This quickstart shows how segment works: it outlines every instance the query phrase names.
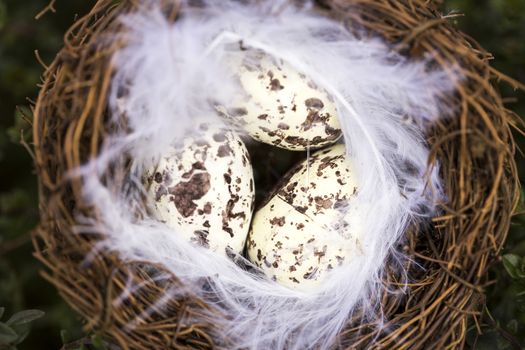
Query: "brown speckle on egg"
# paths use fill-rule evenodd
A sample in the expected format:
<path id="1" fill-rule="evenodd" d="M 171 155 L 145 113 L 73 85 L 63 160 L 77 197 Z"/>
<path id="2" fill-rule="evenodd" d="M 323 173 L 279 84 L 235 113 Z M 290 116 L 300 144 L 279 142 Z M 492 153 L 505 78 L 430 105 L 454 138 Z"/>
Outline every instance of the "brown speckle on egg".
<path id="1" fill-rule="evenodd" d="M 282 217 L 275 217 L 269 221 L 271 225 L 276 225 L 281 227 L 284 226 L 285 222 L 285 220 L 284 216 Z"/>
<path id="2" fill-rule="evenodd" d="M 222 142 L 226 141 L 226 137 L 224 133 L 217 133 L 213 135 L 213 137 L 214 141 L 218 142 Z"/>
<path id="3" fill-rule="evenodd" d="M 313 199 L 315 200 L 316 208 L 319 212 L 320 209 L 328 209 L 333 207 L 333 203 L 332 200 L 328 199 L 324 199 L 318 196 L 317 196 Z"/>
<path id="4" fill-rule="evenodd" d="M 305 106 L 309 108 L 310 109 L 314 109 L 319 110 L 323 108 L 324 107 L 324 103 L 318 98 L 313 97 L 306 100 L 305 101 Z"/>
<path id="5" fill-rule="evenodd" d="M 284 87 L 280 82 L 279 79 L 271 79 L 270 84 L 270 89 L 273 91 L 281 90 L 285 88 Z"/>
<path id="6" fill-rule="evenodd" d="M 181 215 L 186 218 L 192 215 L 197 207 L 195 201 L 203 197 L 207 193 L 210 188 L 210 176 L 208 172 L 204 173 L 195 174 L 187 181 L 179 183 L 173 187 L 168 188 L 168 192 L 173 195 L 173 203 Z"/>
<path id="7" fill-rule="evenodd" d="M 308 280 L 313 279 L 314 279 L 317 272 L 318 268 L 313 269 L 311 272 L 304 273 L 303 278 Z"/>
<path id="8" fill-rule="evenodd" d="M 247 112 L 246 108 L 234 108 L 230 110 L 229 109 L 229 114 L 233 116 L 234 117 L 239 117 L 244 116 L 248 114 L 248 110 Z"/>
<path id="9" fill-rule="evenodd" d="M 229 156 L 233 154 L 233 152 L 230 146 L 226 144 L 222 145 L 218 148 L 218 154 L 217 152 L 218 157 L 225 157 Z"/>

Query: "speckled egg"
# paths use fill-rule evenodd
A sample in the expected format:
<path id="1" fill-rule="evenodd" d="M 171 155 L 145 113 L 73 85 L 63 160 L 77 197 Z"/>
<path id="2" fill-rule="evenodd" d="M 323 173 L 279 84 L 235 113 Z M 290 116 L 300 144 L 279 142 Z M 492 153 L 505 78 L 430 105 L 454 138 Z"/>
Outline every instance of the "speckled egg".
<path id="1" fill-rule="evenodd" d="M 274 59 L 260 50 L 248 49 L 242 51 L 241 58 L 230 58 L 230 63 L 246 95 L 234 99 L 232 106 L 217 106 L 218 112 L 240 127 L 256 140 L 289 150 L 303 151 L 309 147 L 318 148 L 331 144 L 338 140 L 341 134 L 335 103 L 329 94 L 304 75 L 294 69 L 288 63 Z"/>
<path id="2" fill-rule="evenodd" d="M 144 178 L 144 182 L 151 201 L 151 211 L 154 216 L 183 235 L 190 241 L 195 242 L 214 251 L 223 252 L 228 248 L 237 253 L 242 252 L 246 239 L 253 210 L 254 198 L 254 189 L 253 174 L 248 153 L 241 139 L 233 131 L 226 131 L 206 123 L 200 123 L 199 131 L 187 137 L 178 145 L 172 147 L 164 154 L 156 166 L 146 171 Z"/>
<path id="3" fill-rule="evenodd" d="M 247 243 L 249 259 L 259 267 L 271 278 L 284 285 L 294 289 L 308 290 L 320 284 L 327 272 L 347 261 L 360 250 L 360 236 L 362 231 L 356 211 L 352 206 L 352 200 L 357 195 L 358 187 L 352 165 L 346 156 L 344 145 L 338 145 L 319 151 L 293 169 L 282 187 L 278 188 L 273 196 L 255 213 Z"/>

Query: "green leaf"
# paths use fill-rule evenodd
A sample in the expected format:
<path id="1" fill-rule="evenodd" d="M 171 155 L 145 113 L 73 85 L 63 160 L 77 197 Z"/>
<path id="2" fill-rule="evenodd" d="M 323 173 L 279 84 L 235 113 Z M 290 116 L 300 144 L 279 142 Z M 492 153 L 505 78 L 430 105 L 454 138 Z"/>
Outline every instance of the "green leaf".
<path id="1" fill-rule="evenodd" d="M 18 334 L 18 338 L 15 343 L 15 344 L 19 344 L 23 342 L 29 334 L 30 333 L 30 329 L 29 324 L 24 324 L 18 326 L 12 327 L 16 332 Z"/>
<path id="2" fill-rule="evenodd" d="M 519 199 L 518 204 L 514 212 L 514 214 L 521 214 L 525 213 L 525 190 L 524 188 L 520 188 L 520 195 Z"/>
<path id="3" fill-rule="evenodd" d="M 521 258 L 517 255 L 513 254 L 507 254 L 502 257 L 503 261 L 503 264 L 507 272 L 511 277 L 515 279 L 519 278 L 519 267 L 521 262 Z"/>
<path id="4" fill-rule="evenodd" d="M 522 257 L 521 262 L 518 269 L 518 274 L 519 278 L 524 279 L 525 279 L 525 257 Z"/>
<path id="5" fill-rule="evenodd" d="M 14 330 L 4 323 L 0 323 L 0 345 L 7 345 L 17 340 L 18 336 L 16 332 Z"/>
<path id="6" fill-rule="evenodd" d="M 45 312 L 38 310 L 25 310 L 19 312 L 15 314 L 7 321 L 7 325 L 19 325 L 26 324 L 44 316 Z"/>

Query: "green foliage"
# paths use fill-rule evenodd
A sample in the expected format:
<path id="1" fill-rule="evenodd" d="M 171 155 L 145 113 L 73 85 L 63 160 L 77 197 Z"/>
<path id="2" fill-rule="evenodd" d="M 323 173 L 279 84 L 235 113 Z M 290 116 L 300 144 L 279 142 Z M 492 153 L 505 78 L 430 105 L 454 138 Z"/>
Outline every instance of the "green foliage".
<path id="1" fill-rule="evenodd" d="M 18 345 L 23 342 L 29 333 L 30 327 L 30 323 L 44 316 L 44 312 L 39 310 L 25 310 L 14 314 L 5 322 L 0 322 L 0 349 L 16 350 Z M 2 306 L 0 309 L 0 320 L 1 320 L 5 310 Z"/>
<path id="2" fill-rule="evenodd" d="M 520 282 L 525 282 L 525 258 L 519 256 L 515 254 L 507 254 L 502 257 L 504 267 L 509 275 L 514 279 L 518 280 Z"/>
<path id="3" fill-rule="evenodd" d="M 114 350 L 119 349 L 115 346 L 110 344 L 103 340 L 101 336 L 96 334 L 92 334 L 94 335 L 84 337 L 84 338 L 71 342 L 64 341 L 64 346 L 63 344 L 62 350 Z"/>
<path id="4" fill-rule="evenodd" d="M 55 289 L 40 277 L 38 272 L 42 267 L 32 256 L 32 247 L 29 233 L 35 226 L 38 221 L 38 208 L 37 189 L 31 158 L 25 148 L 20 145 L 21 139 L 30 144 L 31 137 L 31 112 L 28 99 L 35 100 L 38 89 L 37 85 L 43 69 L 36 60 L 34 51 L 38 50 L 44 62 L 50 62 L 62 44 L 64 31 L 74 22 L 74 18 L 87 12 L 96 0 L 57 0 L 55 6 L 57 14 L 49 13 L 37 22 L 34 18 L 49 2 L 49 0 L 0 0 L 0 263 L 0 305 L 4 305 L 10 310 L 38 309 L 45 310 L 46 315 L 31 327 L 31 333 L 24 342 L 16 346 L 20 349 L 57 349 L 61 347 L 60 334 L 61 328 L 67 330 L 73 339 L 81 338 L 83 334 L 79 320 L 61 299 Z M 10 334 L 5 324 L 1 329 L 8 339 Z M 17 341 L 22 334 L 16 330 Z"/>

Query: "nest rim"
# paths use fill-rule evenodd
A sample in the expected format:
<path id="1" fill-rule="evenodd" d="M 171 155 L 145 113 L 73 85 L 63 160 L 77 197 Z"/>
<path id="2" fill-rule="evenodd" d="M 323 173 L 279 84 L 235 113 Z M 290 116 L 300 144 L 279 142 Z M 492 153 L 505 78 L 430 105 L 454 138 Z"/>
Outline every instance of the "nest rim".
<path id="1" fill-rule="evenodd" d="M 514 156 L 516 150 L 511 130 L 520 125 L 517 116 L 505 108 L 501 97 L 493 87 L 492 81 L 496 79 L 505 81 L 516 87 L 523 87 L 489 66 L 487 53 L 474 41 L 458 31 L 429 2 L 422 0 L 318 0 L 319 10 L 328 13 L 351 29 L 356 25 L 387 40 L 399 52 L 412 58 L 431 53 L 436 64 L 457 63 L 466 79 L 457 86 L 457 94 L 447 102 L 456 109 L 457 118 L 439 121 L 428 134 L 427 140 L 431 148 L 429 164 L 440 161 L 443 181 L 449 197 L 448 203 L 442 205 L 443 214 L 433 219 L 433 233 L 410 231 L 405 248 L 410 256 L 425 268 L 425 273 L 416 275 L 407 294 L 402 296 L 383 295 L 381 305 L 391 327 L 379 330 L 363 325 L 349 325 L 339 336 L 338 348 L 464 348 L 468 326 L 473 325 L 481 332 L 479 325 L 483 310 L 488 267 L 496 261 L 505 241 L 511 218 L 519 198 L 519 184 Z M 219 339 L 211 321 L 202 316 L 213 309 L 190 291 L 185 298 L 170 301 L 165 309 L 146 319 L 144 325 L 131 331 L 125 327 L 128 321 L 149 307 L 165 288 L 185 288 L 178 278 L 158 265 L 152 267 L 172 276 L 168 286 L 155 280 L 148 262 L 124 262 L 114 253 L 97 253 L 87 265 L 82 263 L 85 255 L 91 252 L 95 239 L 73 233 L 75 211 L 96 215 L 82 200 L 80 180 L 66 177 L 66 172 L 97 156 L 109 124 L 104 113 L 112 70 L 109 57 L 124 43 L 101 44 L 108 30 L 117 30 L 116 15 L 138 8 L 139 1 L 98 0 L 89 14 L 76 21 L 65 35 L 64 47 L 44 73 L 44 80 L 34 110 L 33 137 L 35 166 L 38 174 L 41 222 L 33 235 L 35 255 L 46 267 L 43 276 L 56 286 L 63 299 L 86 320 L 85 329 L 97 329 L 123 349 L 227 347 L 227 339 Z M 130 278 L 145 286 L 128 302 L 116 305 L 111 301 L 124 291 Z M 179 8 L 165 1 L 167 17 L 176 21 Z M 194 325 L 181 322 L 190 315 L 203 318 L 203 324 Z M 385 283 L 395 285 L 395 278 L 386 278 Z M 444 321 L 451 325 L 443 330 Z"/>

